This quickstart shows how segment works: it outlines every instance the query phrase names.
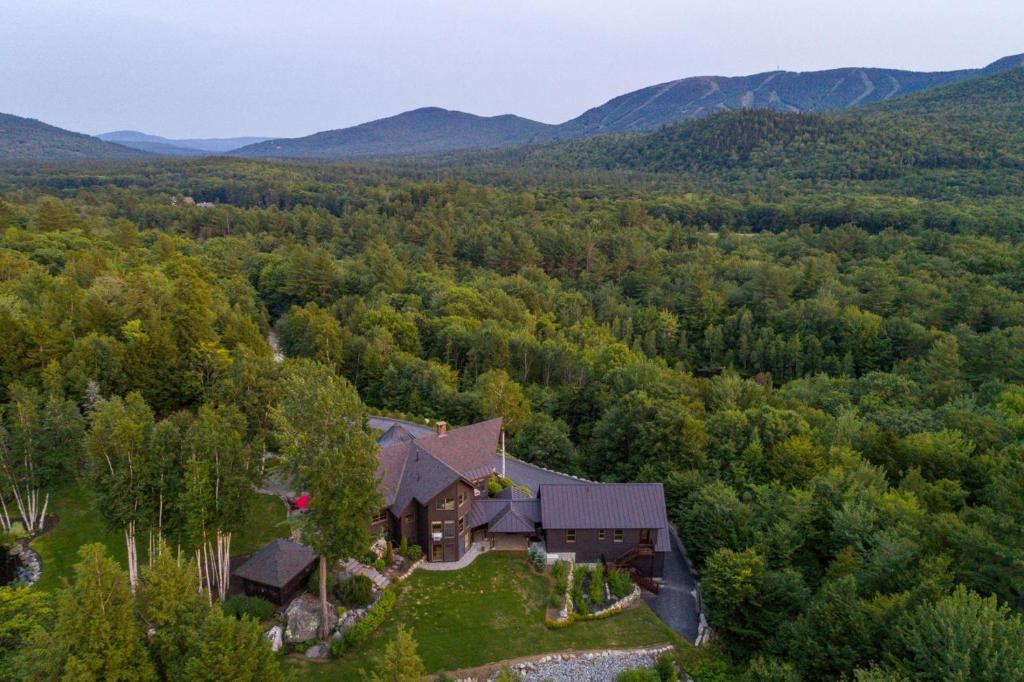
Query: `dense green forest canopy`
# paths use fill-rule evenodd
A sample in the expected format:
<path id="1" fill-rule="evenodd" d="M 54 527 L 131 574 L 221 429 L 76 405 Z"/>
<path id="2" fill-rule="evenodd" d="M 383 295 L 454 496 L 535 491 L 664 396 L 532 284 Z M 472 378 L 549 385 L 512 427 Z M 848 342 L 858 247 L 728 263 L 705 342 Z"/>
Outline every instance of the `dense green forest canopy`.
<path id="1" fill-rule="evenodd" d="M 464 422 L 500 415 L 507 419 L 514 455 L 597 480 L 663 480 L 672 517 L 702 575 L 703 596 L 718 640 L 694 679 L 862 679 L 1018 679 L 1024 669 L 1019 647 L 1024 590 L 1024 249 L 1016 148 L 1001 146 L 1013 131 L 1014 111 L 993 125 L 994 155 L 972 146 L 977 162 L 961 168 L 938 157 L 900 178 L 806 177 L 785 171 L 786 148 L 670 177 L 607 172 L 573 177 L 474 166 L 323 166 L 218 160 L 4 169 L 0 177 L 0 396 L 6 416 L 36 409 L 62 434 L 81 433 L 83 413 L 95 434 L 97 404 L 140 411 L 165 434 L 229 430 L 251 450 L 276 446 L 271 414 L 289 366 L 276 363 L 264 336 L 274 327 L 288 356 L 313 359 L 349 380 L 371 408 Z M 57 454 L 44 486 L 74 474 L 85 455 L 68 436 L 48 447 Z M 827 169 L 831 122 L 799 118 L 824 155 L 798 155 Z M 706 125 L 762 130 L 772 130 L 777 113 L 711 118 Z M 188 536 L 186 509 L 168 508 L 166 524 Z M 898 105 L 927 113 L 935 93 Z M 971 633 L 990 632 L 982 656 Z M 949 175 L 978 180 L 950 190 Z M 915 139 L 913 125 L 887 140 Z M 888 112 L 851 118 L 853 128 Z M 991 178 L 991 192 L 973 191 Z"/>

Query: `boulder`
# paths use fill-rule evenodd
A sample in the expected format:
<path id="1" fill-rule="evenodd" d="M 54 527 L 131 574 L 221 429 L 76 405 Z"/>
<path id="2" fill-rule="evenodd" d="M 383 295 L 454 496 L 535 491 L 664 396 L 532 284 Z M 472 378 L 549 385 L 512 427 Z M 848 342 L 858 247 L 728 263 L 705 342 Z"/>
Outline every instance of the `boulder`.
<path id="1" fill-rule="evenodd" d="M 284 642 L 291 644 L 305 642 L 318 636 L 321 620 L 321 610 L 319 600 L 311 594 L 303 594 L 292 601 L 285 612 L 287 623 L 284 633 Z M 328 631 L 332 630 L 337 622 L 337 617 L 332 606 L 328 613 Z"/>
<path id="2" fill-rule="evenodd" d="M 283 632 L 281 626 L 275 625 L 268 630 L 264 635 L 271 643 L 272 652 L 277 652 L 283 647 Z"/>
<path id="3" fill-rule="evenodd" d="M 329 655 L 329 647 L 325 644 L 318 644 L 308 648 L 304 654 L 306 658 L 315 659 L 326 659 Z"/>

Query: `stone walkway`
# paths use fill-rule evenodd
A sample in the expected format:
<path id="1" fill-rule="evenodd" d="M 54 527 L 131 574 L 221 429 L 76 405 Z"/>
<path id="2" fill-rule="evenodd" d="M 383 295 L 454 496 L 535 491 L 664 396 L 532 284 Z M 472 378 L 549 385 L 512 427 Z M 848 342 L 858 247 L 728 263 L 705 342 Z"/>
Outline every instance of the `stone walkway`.
<path id="1" fill-rule="evenodd" d="M 343 568 L 348 575 L 364 575 L 382 590 L 388 587 L 391 583 L 390 579 L 378 572 L 375 568 L 363 564 L 351 558 L 344 564 Z"/>
<path id="2" fill-rule="evenodd" d="M 488 543 L 485 541 L 473 543 L 470 548 L 458 561 L 450 562 L 435 562 L 427 561 L 420 565 L 419 570 L 438 571 L 448 571 L 457 570 L 465 567 L 472 563 L 478 556 L 488 550 Z"/>

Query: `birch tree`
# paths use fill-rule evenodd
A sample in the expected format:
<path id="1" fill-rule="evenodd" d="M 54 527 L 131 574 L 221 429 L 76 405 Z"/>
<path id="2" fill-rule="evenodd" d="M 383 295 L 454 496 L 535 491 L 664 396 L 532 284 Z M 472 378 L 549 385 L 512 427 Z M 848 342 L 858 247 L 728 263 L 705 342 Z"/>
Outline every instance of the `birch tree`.
<path id="1" fill-rule="evenodd" d="M 90 415 L 90 429 L 86 437 L 87 473 L 101 514 L 109 526 L 123 531 L 126 543 L 130 587 L 134 591 L 138 581 L 138 560 L 136 540 L 140 525 L 152 511 L 146 507 L 153 503 L 147 495 L 145 473 L 154 423 L 154 415 L 139 393 L 134 392 L 123 398 L 116 396 L 99 402 Z"/>
<path id="2" fill-rule="evenodd" d="M 311 497 L 310 509 L 302 518 L 302 539 L 320 555 L 321 638 L 326 640 L 328 619 L 327 578 L 329 566 L 342 558 L 362 555 L 370 545 L 369 522 L 372 513 L 380 509 L 384 502 L 378 490 L 376 442 L 367 429 L 365 409 L 355 389 L 347 380 L 336 375 L 328 368 L 315 362 L 300 360 L 289 364 L 282 400 L 274 414 L 284 461 L 293 474 L 296 489 L 308 491 Z"/>
<path id="3" fill-rule="evenodd" d="M 202 406 L 184 438 L 184 448 L 186 457 L 184 488 L 181 499 L 181 511 L 184 516 L 187 535 L 196 549 L 197 569 L 212 599 L 214 591 L 221 602 L 225 599 L 230 580 L 230 550 L 232 534 L 244 520 L 260 470 L 261 449 L 257 451 L 245 444 L 246 419 L 234 406 Z"/>
<path id="4" fill-rule="evenodd" d="M 76 406 L 54 388 L 45 396 L 33 389 L 16 384 L 10 388 L 10 401 L 3 410 L 0 422 L 0 528 L 9 532 L 13 526 L 12 515 L 19 517 L 26 532 L 33 533 L 43 528 L 50 497 L 49 488 L 69 467 L 81 447 L 82 421 Z"/>

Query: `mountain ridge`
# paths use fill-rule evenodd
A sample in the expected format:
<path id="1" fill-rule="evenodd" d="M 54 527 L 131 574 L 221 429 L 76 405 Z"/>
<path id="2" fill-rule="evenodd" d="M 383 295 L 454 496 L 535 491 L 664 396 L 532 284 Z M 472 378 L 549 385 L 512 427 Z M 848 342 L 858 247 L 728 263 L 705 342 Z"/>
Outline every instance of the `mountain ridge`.
<path id="1" fill-rule="evenodd" d="M 236 156 L 334 159 L 409 156 L 557 141 L 616 132 L 649 132 L 677 122 L 721 111 L 753 108 L 795 112 L 825 112 L 866 105 L 1010 69 L 1024 63 L 1024 54 L 1006 56 L 978 69 L 926 72 L 870 67 L 850 67 L 817 71 L 774 71 L 736 77 L 694 76 L 649 86 L 613 98 L 561 124 L 546 124 L 509 114 L 488 117 L 427 106 L 347 128 L 322 131 L 304 137 L 276 139 L 234 150 Z M 430 142 L 415 139 L 416 130 L 402 128 L 402 123 L 430 113 L 435 118 Z M 502 134 L 467 126 L 468 117 L 478 122 L 513 119 L 519 124 L 505 128 Z M 390 134 L 391 139 L 374 139 L 374 134 Z M 447 131 L 448 138 L 438 137 L 438 131 Z"/>
<path id="2" fill-rule="evenodd" d="M 63 160 L 86 159 L 130 159 L 151 157 L 148 153 L 84 134 L 71 131 L 48 124 L 36 119 L 0 113 L 0 160 Z"/>
<path id="3" fill-rule="evenodd" d="M 226 153 L 242 147 L 272 139 L 271 137 L 253 136 L 246 136 L 223 138 L 168 138 L 135 130 L 118 130 L 96 135 L 100 139 L 148 152 L 170 156 L 193 156 Z"/>

